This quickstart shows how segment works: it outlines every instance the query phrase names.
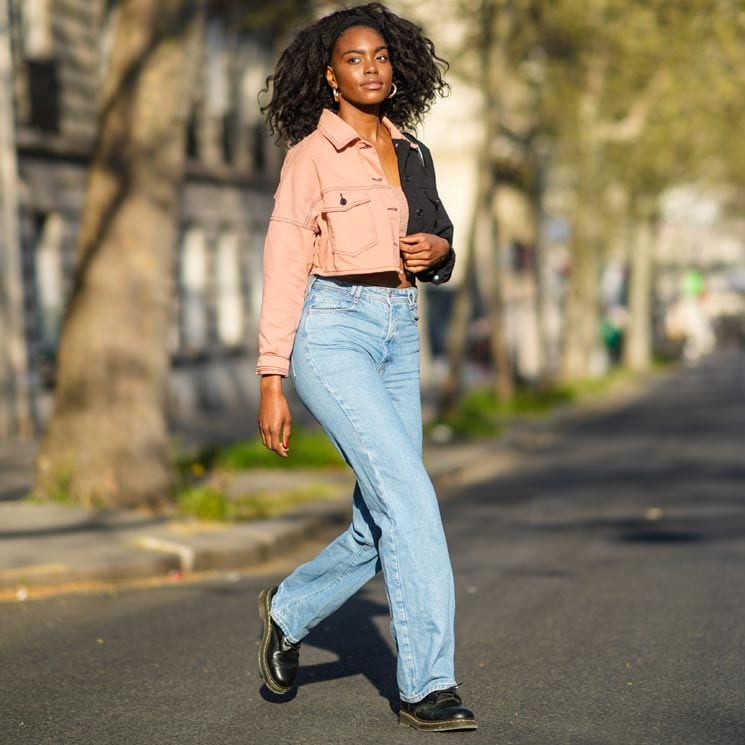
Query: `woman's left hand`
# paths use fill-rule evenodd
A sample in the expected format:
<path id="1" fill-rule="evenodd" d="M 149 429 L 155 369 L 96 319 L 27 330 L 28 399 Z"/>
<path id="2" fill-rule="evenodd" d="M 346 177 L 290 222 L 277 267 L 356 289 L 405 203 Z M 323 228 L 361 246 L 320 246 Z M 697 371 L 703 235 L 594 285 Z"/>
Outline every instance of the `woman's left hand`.
<path id="1" fill-rule="evenodd" d="M 448 241 L 435 234 L 427 233 L 414 233 L 401 238 L 400 245 L 404 268 L 414 274 L 425 270 L 444 258 L 447 254 L 450 247 Z"/>

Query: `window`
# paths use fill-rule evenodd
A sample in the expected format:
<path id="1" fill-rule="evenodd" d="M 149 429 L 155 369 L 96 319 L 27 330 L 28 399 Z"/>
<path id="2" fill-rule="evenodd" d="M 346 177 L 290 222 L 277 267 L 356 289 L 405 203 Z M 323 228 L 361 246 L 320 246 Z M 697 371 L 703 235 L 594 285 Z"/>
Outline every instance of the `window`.
<path id="1" fill-rule="evenodd" d="M 64 291 L 62 249 L 65 229 L 64 220 L 59 213 L 50 213 L 46 217 L 40 216 L 38 220 L 39 228 L 39 236 L 35 253 L 35 268 L 39 314 L 39 336 L 40 345 L 44 353 L 52 352 L 57 346 L 65 300 Z"/>
<path id="2" fill-rule="evenodd" d="M 215 274 L 216 289 L 217 329 L 220 342 L 227 347 L 238 347 L 244 342 L 244 306 L 241 288 L 240 244 L 237 235 L 229 232 L 221 236 L 217 246 Z"/>
<path id="3" fill-rule="evenodd" d="M 186 230 L 183 240 L 180 267 L 181 345 L 182 351 L 193 353 L 204 350 L 208 342 L 207 276 L 207 258 L 206 241 L 203 231 L 197 227 L 192 227 Z"/>
<path id="4" fill-rule="evenodd" d="M 60 132 L 60 87 L 57 61 L 54 56 L 54 42 L 51 23 L 51 0 L 24 0 L 21 9 L 23 57 L 25 61 L 28 86 L 29 114 L 28 125 L 50 132 Z"/>

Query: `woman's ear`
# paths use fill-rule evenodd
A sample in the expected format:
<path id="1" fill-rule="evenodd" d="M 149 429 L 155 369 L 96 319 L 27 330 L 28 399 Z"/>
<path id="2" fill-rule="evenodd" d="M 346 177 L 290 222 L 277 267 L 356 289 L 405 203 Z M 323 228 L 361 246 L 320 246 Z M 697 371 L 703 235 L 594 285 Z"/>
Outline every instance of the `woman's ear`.
<path id="1" fill-rule="evenodd" d="M 327 82 L 332 89 L 337 87 L 335 76 L 332 68 L 330 65 L 326 68 L 325 77 Z"/>

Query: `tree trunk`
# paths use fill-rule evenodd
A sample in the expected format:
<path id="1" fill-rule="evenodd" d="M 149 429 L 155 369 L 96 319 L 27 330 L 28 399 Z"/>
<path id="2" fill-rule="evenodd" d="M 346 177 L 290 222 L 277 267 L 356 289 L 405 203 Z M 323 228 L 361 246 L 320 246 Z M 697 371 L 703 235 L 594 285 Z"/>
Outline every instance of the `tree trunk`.
<path id="1" fill-rule="evenodd" d="M 632 240 L 630 261 L 629 320 L 624 349 L 624 363 L 630 369 L 637 372 L 644 372 L 650 368 L 652 360 L 652 315 L 654 248 L 654 227 L 652 218 L 643 215 L 636 223 Z"/>
<path id="2" fill-rule="evenodd" d="M 545 189 L 545 166 L 542 153 L 533 150 L 533 170 L 531 176 L 530 187 L 527 195 L 530 201 L 534 240 L 531 268 L 535 291 L 533 312 L 535 317 L 538 351 L 537 367 L 538 371 L 537 383 L 540 388 L 547 389 L 552 385 L 556 376 L 556 362 L 547 325 L 547 284 L 546 280 L 548 243 L 546 235 L 544 207 Z"/>
<path id="3" fill-rule="evenodd" d="M 598 291 L 599 273 L 598 258 L 599 248 L 596 244 L 597 237 L 593 228 L 596 207 L 592 203 L 588 205 L 580 204 L 577 208 L 577 213 L 571 241 L 572 261 L 563 335 L 564 343 L 563 347 L 562 376 L 565 380 L 577 380 L 590 377 L 594 374 L 593 360 L 599 347 L 600 336 L 599 325 L 599 302 Z"/>
<path id="4" fill-rule="evenodd" d="M 486 235 L 486 244 L 489 249 L 490 265 L 484 275 L 484 298 L 489 324 L 489 345 L 493 368 L 493 390 L 498 400 L 507 401 L 511 399 L 514 393 L 512 361 L 510 357 L 505 330 L 504 305 L 502 287 L 502 253 L 499 238 L 499 228 L 497 218 L 497 209 L 498 187 L 493 178 L 485 185 L 486 191 L 481 205 L 482 219 Z"/>
<path id="5" fill-rule="evenodd" d="M 169 496 L 172 474 L 165 410 L 165 395 L 169 365 L 167 339 L 171 313 L 172 282 L 180 187 L 183 175 L 186 104 L 191 65 L 203 22 L 202 0 L 124 0 L 101 98 L 99 129 L 80 230 L 75 281 L 61 339 L 55 407 L 37 462 L 36 492 L 43 496 L 64 496 L 80 503 L 116 506 L 157 505 Z"/>
<path id="6" fill-rule="evenodd" d="M 475 277 L 476 228 L 477 212 L 474 208 L 466 242 L 462 244 L 463 248 L 459 251 L 458 258 L 464 267 L 462 282 L 456 291 L 450 323 L 447 331 L 446 346 L 446 354 L 448 362 L 448 374 L 441 388 L 438 414 L 443 417 L 454 413 L 458 402 L 467 352 L 469 326 L 473 308 L 472 292 L 474 287 Z"/>
<path id="7" fill-rule="evenodd" d="M 577 174 L 576 204 L 572 222 L 571 249 L 572 263 L 563 337 L 564 341 L 562 375 L 567 380 L 587 378 L 595 373 L 593 362 L 600 343 L 599 297 L 598 292 L 600 240 L 601 234 L 599 225 L 602 195 L 602 144 L 598 135 L 600 120 L 600 104 L 606 83 L 606 75 L 609 64 L 607 49 L 594 50 L 586 69 L 584 84 L 578 103 L 577 154 L 576 162 Z M 588 11 L 596 24 L 601 24 L 605 11 L 606 0 L 593 0 Z"/>

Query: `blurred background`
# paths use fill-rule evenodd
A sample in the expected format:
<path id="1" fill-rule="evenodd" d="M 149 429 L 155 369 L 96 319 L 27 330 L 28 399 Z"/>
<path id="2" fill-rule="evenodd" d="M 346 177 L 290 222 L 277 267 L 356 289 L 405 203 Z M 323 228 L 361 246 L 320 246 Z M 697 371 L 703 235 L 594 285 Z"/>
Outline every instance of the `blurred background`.
<path id="1" fill-rule="evenodd" d="M 156 504 L 172 480 L 171 423 L 239 418 L 253 427 L 257 389 L 255 373 L 262 245 L 284 152 L 266 133 L 257 97 L 293 30 L 342 4 L 294 0 L 0 0 L 0 438 L 44 437 L 37 466 L 37 492 L 65 486 L 82 503 Z M 509 402 L 527 391 L 543 395 L 623 369 L 641 373 L 664 361 L 695 363 L 720 345 L 742 345 L 745 338 L 745 140 L 739 131 L 745 112 L 745 7 L 741 0 L 401 0 L 387 5 L 421 25 L 449 64 L 450 96 L 436 103 L 418 134 L 433 150 L 441 196 L 455 224 L 456 271 L 450 284 L 423 288 L 423 382 L 427 418 L 440 438 L 452 437 L 454 417 L 474 390 L 486 401 Z"/>

